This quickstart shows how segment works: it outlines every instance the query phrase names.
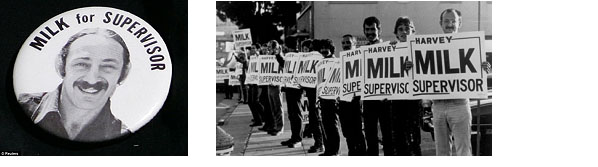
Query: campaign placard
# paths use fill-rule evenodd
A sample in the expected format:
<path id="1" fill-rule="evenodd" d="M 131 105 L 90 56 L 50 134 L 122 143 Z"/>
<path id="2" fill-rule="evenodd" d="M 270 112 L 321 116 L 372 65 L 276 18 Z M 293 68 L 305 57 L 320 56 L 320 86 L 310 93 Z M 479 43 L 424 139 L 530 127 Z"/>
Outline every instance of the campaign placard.
<path id="1" fill-rule="evenodd" d="M 301 87 L 316 88 L 317 77 L 316 70 L 316 66 L 318 63 L 323 57 L 319 52 L 311 52 L 307 53 L 303 53 L 299 56 L 298 65 L 297 64 L 295 75 L 296 73 L 297 80 Z"/>
<path id="2" fill-rule="evenodd" d="M 216 83 L 225 83 L 224 79 L 229 79 L 229 68 L 225 67 L 217 67 L 216 70 Z"/>
<path id="3" fill-rule="evenodd" d="M 234 45 L 237 50 L 239 50 L 239 48 L 250 46 L 251 46 L 252 42 L 250 29 L 239 29 L 241 30 L 237 30 L 233 31 L 233 35 Z"/>
<path id="4" fill-rule="evenodd" d="M 414 60 L 413 71 L 414 72 L 411 92 L 414 98 L 423 99 L 444 99 L 467 98 L 487 98 L 487 73 L 482 68 L 482 63 L 486 61 L 486 57 L 484 53 L 484 32 L 463 32 L 465 33 L 425 35 L 416 35 L 408 37 L 408 41 L 411 48 L 411 59 Z"/>
<path id="5" fill-rule="evenodd" d="M 340 96 L 341 92 L 341 73 L 340 58 L 325 58 L 320 61 L 317 65 L 317 78 L 318 76 L 317 83 L 317 96 L 323 99 L 335 99 Z"/>
<path id="6" fill-rule="evenodd" d="M 235 69 L 234 71 L 229 73 L 229 85 L 233 86 L 240 85 L 240 76 L 242 73 L 242 68 L 243 64 L 238 62 L 235 65 Z"/>
<path id="7" fill-rule="evenodd" d="M 230 75 L 229 76 L 229 85 L 231 86 L 235 86 L 240 85 L 239 76 L 240 75 L 235 75 L 234 73 Z"/>
<path id="8" fill-rule="evenodd" d="M 282 85 L 283 83 L 282 74 L 283 76 L 283 68 L 280 68 L 280 66 L 274 55 L 261 55 L 257 58 L 260 59 L 259 62 L 258 69 L 259 67 L 258 85 Z"/>
<path id="9" fill-rule="evenodd" d="M 296 70 L 298 66 L 298 61 L 301 54 L 292 52 L 288 52 L 290 53 L 285 54 L 285 63 L 283 73 L 283 86 L 289 88 L 298 89 L 301 87 L 300 86 L 295 75 Z"/>
<path id="10" fill-rule="evenodd" d="M 340 52 L 341 63 L 341 67 L 342 71 L 341 70 L 342 87 L 340 96 L 340 100 L 345 101 L 350 101 L 356 96 L 361 96 L 362 92 L 361 93 L 362 86 L 364 82 L 363 71 L 363 60 L 364 53 L 362 49 L 353 49 L 355 50 L 344 51 Z"/>
<path id="11" fill-rule="evenodd" d="M 259 71 L 257 67 L 258 67 L 259 60 L 257 56 L 250 56 L 248 62 L 248 69 L 246 72 L 246 79 L 245 83 L 248 84 L 258 84 Z"/>
<path id="12" fill-rule="evenodd" d="M 361 47 L 364 52 L 364 83 L 362 86 L 363 100 L 379 100 L 386 99 L 390 100 L 401 99 L 407 99 L 411 98 L 409 87 L 410 83 L 412 80 L 411 75 L 407 70 L 406 65 L 408 61 L 411 61 L 408 43 L 399 43 L 392 45 L 388 42 L 384 43 Z"/>

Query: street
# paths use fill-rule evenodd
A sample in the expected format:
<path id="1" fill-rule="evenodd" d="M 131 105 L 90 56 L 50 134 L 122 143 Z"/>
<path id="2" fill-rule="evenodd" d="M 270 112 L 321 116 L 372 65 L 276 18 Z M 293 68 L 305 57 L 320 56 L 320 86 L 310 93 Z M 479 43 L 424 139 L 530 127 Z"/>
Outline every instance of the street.
<path id="1" fill-rule="evenodd" d="M 282 134 L 278 136 L 272 136 L 262 131 L 256 129 L 260 127 L 250 127 L 252 117 L 251 112 L 247 104 L 238 104 L 238 93 L 235 93 L 233 99 L 224 99 L 224 93 L 217 93 L 217 121 L 224 121 L 218 125 L 233 137 L 235 142 L 234 149 L 231 156 L 261 156 L 265 155 L 286 156 L 316 156 L 321 153 L 307 153 L 308 148 L 313 145 L 314 140 L 310 138 L 304 138 L 302 142 L 302 147 L 294 148 L 290 148 L 280 145 L 281 142 L 290 138 L 291 134 L 289 121 L 286 112 L 287 108 L 285 98 L 283 98 L 284 118 L 284 129 Z M 427 156 L 435 156 L 435 146 L 430 133 L 421 131 L 421 145 L 422 155 Z M 342 135 L 342 130 L 339 129 L 339 134 L 341 134 L 341 139 L 340 156 L 348 156 L 348 151 L 345 138 Z M 383 145 L 379 145 L 380 155 L 383 155 Z"/>

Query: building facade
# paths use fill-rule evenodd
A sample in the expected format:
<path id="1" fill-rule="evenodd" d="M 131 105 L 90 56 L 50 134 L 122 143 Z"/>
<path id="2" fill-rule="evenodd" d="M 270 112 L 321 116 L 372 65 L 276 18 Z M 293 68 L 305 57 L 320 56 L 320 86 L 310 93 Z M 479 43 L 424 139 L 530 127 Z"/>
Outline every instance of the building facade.
<path id="1" fill-rule="evenodd" d="M 341 46 L 340 42 L 344 34 L 350 34 L 358 38 L 358 45 L 363 45 L 366 41 L 362 28 L 364 19 L 371 16 L 375 16 L 381 21 L 381 38 L 385 41 L 396 40 L 394 33 L 394 24 L 399 16 L 409 16 L 413 21 L 418 34 L 441 34 L 442 30 L 440 26 L 440 15 L 443 10 L 450 8 L 454 8 L 461 11 L 463 20 L 461 32 L 474 31 L 484 31 L 486 35 L 486 40 L 491 40 L 492 32 L 492 2 L 488 1 L 469 1 L 463 2 L 459 1 L 425 2 L 399 1 L 302 1 L 302 10 L 297 16 L 297 21 L 296 30 L 303 34 L 309 34 L 309 38 L 322 39 L 332 39 L 336 48 L 340 51 Z"/>
<path id="2" fill-rule="evenodd" d="M 238 26 L 237 26 L 229 20 L 225 21 L 221 21 L 217 16 L 216 19 L 216 60 L 220 60 L 222 58 L 228 58 L 230 46 L 227 50 L 227 43 L 231 44 L 233 41 L 232 32 L 236 30 L 238 30 Z"/>

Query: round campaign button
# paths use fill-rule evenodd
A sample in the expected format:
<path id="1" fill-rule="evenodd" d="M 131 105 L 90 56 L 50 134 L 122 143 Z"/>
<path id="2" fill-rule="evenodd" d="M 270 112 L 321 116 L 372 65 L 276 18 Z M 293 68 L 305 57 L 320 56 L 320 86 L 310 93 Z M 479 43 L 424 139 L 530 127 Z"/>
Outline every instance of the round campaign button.
<path id="1" fill-rule="evenodd" d="M 82 142 L 96 142 L 109 140 L 135 132 L 152 119 L 161 108 L 168 95 L 172 72 L 171 60 L 165 42 L 151 25 L 135 15 L 122 10 L 105 7 L 86 7 L 68 11 L 52 18 L 39 26 L 25 41 L 20 50 L 14 66 L 13 83 L 18 102 L 32 122 L 52 134 L 65 139 Z"/>

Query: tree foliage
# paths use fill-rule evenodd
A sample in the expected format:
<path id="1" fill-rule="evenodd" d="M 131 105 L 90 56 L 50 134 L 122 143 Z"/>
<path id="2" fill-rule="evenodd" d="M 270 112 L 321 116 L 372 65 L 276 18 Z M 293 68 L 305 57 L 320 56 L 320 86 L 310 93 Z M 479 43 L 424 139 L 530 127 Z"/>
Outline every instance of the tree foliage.
<path id="1" fill-rule="evenodd" d="M 216 1 L 216 14 L 219 19 L 224 21 L 228 18 L 241 29 L 250 28 L 251 30 L 253 42 L 264 43 L 272 39 L 280 40 L 282 32 L 277 29 L 278 26 L 289 26 L 294 25 L 296 21 L 295 18 L 296 14 L 301 10 L 301 6 L 299 3 L 292 1 L 282 1 L 278 2 L 262 1 Z"/>

